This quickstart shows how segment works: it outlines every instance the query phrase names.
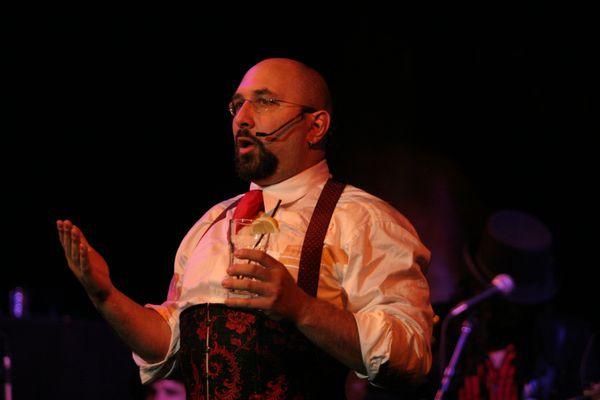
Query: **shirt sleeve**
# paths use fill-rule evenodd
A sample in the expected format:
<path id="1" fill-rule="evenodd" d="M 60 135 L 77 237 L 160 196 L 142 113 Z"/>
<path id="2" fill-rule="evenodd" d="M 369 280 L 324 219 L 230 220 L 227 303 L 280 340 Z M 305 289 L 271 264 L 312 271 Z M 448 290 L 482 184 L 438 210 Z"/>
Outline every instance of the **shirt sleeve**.
<path id="1" fill-rule="evenodd" d="M 342 284 L 348 298 L 348 308 L 353 314 L 357 324 L 363 361 L 371 382 L 381 382 L 385 385 L 386 378 L 380 375 L 391 375 L 390 379 L 402 378 L 414 381 L 426 374 L 431 366 L 431 350 L 430 346 L 433 316 L 429 298 L 429 287 L 422 270 L 428 266 L 430 253 L 420 241 L 414 229 L 406 220 L 393 220 L 373 221 L 362 225 L 348 245 L 349 262 Z"/>
<path id="2" fill-rule="evenodd" d="M 171 330 L 171 337 L 168 351 L 163 360 L 155 363 L 149 363 L 137 354 L 133 353 L 133 358 L 135 362 L 139 367 L 141 382 L 145 384 L 169 375 L 175 367 L 176 363 L 176 355 L 179 349 L 180 338 L 179 321 L 181 310 L 182 281 L 187 261 L 198 242 L 204 233 L 210 226 L 213 220 L 223 210 L 223 206 L 215 206 L 201 218 L 187 234 L 180 245 L 175 258 L 174 269 L 174 273 L 171 280 L 166 300 L 161 304 L 157 305 L 151 304 L 146 304 L 145 307 L 152 309 L 158 313 L 167 323 Z"/>
<path id="3" fill-rule="evenodd" d="M 149 363 L 137 354 L 133 352 L 133 358 L 139 369 L 141 382 L 145 384 L 169 375 L 173 370 L 175 366 L 175 355 L 179 349 L 179 317 L 180 311 L 177 302 L 181 289 L 179 282 L 181 278 L 181 274 L 176 271 L 174 274 L 170 284 L 167 300 L 160 305 L 146 304 L 145 307 L 153 309 L 166 321 L 170 328 L 171 332 L 171 336 L 168 351 L 163 360 L 155 363 Z"/>

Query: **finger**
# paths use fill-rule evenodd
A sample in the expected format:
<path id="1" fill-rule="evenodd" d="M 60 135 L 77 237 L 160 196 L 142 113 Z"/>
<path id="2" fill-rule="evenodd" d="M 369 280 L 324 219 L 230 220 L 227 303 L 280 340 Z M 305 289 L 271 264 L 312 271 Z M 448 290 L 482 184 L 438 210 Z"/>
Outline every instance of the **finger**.
<path id="1" fill-rule="evenodd" d="M 73 226 L 70 220 L 65 220 L 63 227 L 64 248 L 66 256 L 70 258 L 71 254 L 71 246 L 72 242 L 71 235 L 71 231 Z"/>
<path id="2" fill-rule="evenodd" d="M 232 276 L 240 276 L 257 279 L 263 281 L 269 280 L 269 271 L 264 267 L 258 264 L 233 264 L 227 269 L 227 273 Z"/>
<path id="3" fill-rule="evenodd" d="M 256 309 L 263 310 L 267 309 L 268 303 L 265 299 L 261 297 L 245 298 L 234 298 L 226 298 L 225 303 L 228 307 L 239 308 Z"/>
<path id="4" fill-rule="evenodd" d="M 222 285 L 225 289 L 246 291 L 262 296 L 266 295 L 269 291 L 265 283 L 256 280 L 248 279 L 243 279 L 227 278 L 223 280 Z"/>
<path id="5" fill-rule="evenodd" d="M 277 260 L 270 256 L 265 252 L 260 250 L 246 249 L 239 249 L 235 251 L 234 256 L 239 259 L 244 259 L 256 262 L 266 268 L 273 268 L 279 266 L 280 264 Z"/>
<path id="6" fill-rule="evenodd" d="M 79 248 L 79 265 L 82 272 L 83 272 L 87 271 L 89 266 L 88 261 L 88 248 L 86 244 L 82 243 L 80 243 Z"/>
<path id="7" fill-rule="evenodd" d="M 80 236 L 78 228 L 74 226 L 71 232 L 71 238 L 72 242 L 71 249 L 71 258 L 74 262 L 79 263 L 80 255 L 79 256 L 81 242 L 80 241 Z"/>
<path id="8" fill-rule="evenodd" d="M 84 245 L 89 246 L 89 243 L 86 238 L 82 231 L 79 227 L 75 226 L 74 227 L 76 230 L 77 228 L 78 235 L 80 242 L 86 244 Z"/>
<path id="9" fill-rule="evenodd" d="M 60 220 L 58 221 L 57 222 L 57 226 L 59 229 L 59 239 L 63 248 L 64 249 L 65 249 L 66 243 L 66 234 L 67 228 L 66 221 L 62 221 Z"/>
<path id="10" fill-rule="evenodd" d="M 57 220 L 56 223 L 57 231 L 59 240 L 62 246 L 64 246 L 63 229 L 63 221 L 61 220 Z"/>

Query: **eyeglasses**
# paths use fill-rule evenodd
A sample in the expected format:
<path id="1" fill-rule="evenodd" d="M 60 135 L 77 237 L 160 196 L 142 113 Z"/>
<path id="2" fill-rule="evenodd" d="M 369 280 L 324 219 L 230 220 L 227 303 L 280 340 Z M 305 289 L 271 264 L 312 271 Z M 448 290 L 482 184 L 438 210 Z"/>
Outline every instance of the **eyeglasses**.
<path id="1" fill-rule="evenodd" d="M 303 112 L 313 112 L 318 111 L 313 107 L 287 101 L 271 98 L 266 98 L 260 97 L 253 100 L 249 99 L 239 98 L 231 101 L 228 106 L 228 110 L 231 115 L 235 117 L 245 102 L 249 102 L 253 109 L 257 113 L 265 113 L 273 111 L 287 104 L 293 106 L 303 107 Z"/>

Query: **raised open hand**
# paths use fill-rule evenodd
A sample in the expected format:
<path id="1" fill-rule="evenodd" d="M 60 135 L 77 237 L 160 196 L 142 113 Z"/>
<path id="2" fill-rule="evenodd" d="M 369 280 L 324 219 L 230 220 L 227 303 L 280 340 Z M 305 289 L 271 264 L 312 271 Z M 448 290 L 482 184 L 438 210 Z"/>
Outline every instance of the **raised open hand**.
<path id="1" fill-rule="evenodd" d="M 64 251 L 69 267 L 83 286 L 92 301 L 103 301 L 110 293 L 114 288 L 110 278 L 108 265 L 102 256 L 90 246 L 80 229 L 74 225 L 68 220 L 57 220 L 57 227 L 59 238 Z"/>

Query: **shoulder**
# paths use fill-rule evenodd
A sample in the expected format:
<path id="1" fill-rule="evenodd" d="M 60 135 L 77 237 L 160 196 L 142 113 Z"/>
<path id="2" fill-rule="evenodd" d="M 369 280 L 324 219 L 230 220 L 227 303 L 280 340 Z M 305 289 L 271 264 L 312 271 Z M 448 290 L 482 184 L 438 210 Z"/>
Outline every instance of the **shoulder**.
<path id="1" fill-rule="evenodd" d="M 211 207 L 195 224 L 204 223 L 211 223 L 225 210 L 233 206 L 233 204 L 241 198 L 244 194 L 240 194 L 233 197 L 223 201 Z"/>
<path id="2" fill-rule="evenodd" d="M 191 243 L 197 243 L 205 232 L 222 213 L 229 208 L 238 200 L 243 196 L 241 194 L 221 202 L 213 206 L 207 211 L 204 214 L 188 231 L 181 244 L 181 249 L 185 249 Z"/>
<path id="3" fill-rule="evenodd" d="M 409 220 L 399 211 L 387 202 L 380 198 L 352 185 L 347 185 L 336 207 L 336 212 L 357 229 L 366 226 L 397 225 L 418 239 L 418 234 Z"/>
<path id="4" fill-rule="evenodd" d="M 427 271 L 431 254 L 422 241 L 412 223 L 399 211 L 387 202 L 352 185 L 347 185 L 338 203 L 334 216 L 339 229 L 339 236 L 342 241 L 351 247 L 355 247 L 363 254 L 365 245 L 372 250 L 377 247 L 388 254 L 403 257 L 407 254 L 407 250 L 411 250 L 412 258 L 421 267 L 421 271 Z"/>

